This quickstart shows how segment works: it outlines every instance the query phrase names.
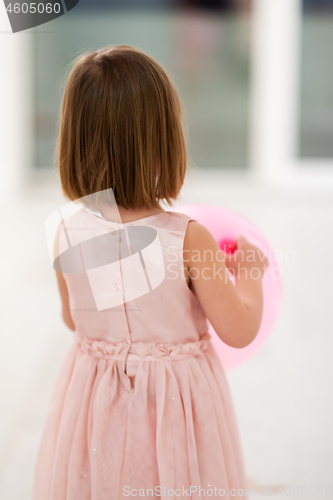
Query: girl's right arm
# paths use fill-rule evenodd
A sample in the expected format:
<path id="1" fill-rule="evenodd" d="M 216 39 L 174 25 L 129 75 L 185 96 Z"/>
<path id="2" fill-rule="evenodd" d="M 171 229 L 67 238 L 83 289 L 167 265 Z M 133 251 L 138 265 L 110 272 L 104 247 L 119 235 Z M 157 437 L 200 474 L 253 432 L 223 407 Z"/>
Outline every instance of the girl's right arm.
<path id="1" fill-rule="evenodd" d="M 258 334 L 262 318 L 263 302 L 262 277 L 269 263 L 267 259 L 258 248 L 251 244 L 242 236 L 237 239 L 237 250 L 232 256 L 222 252 L 212 234 L 203 226 L 195 221 L 189 221 L 184 241 L 184 261 L 187 267 L 190 278 L 190 287 L 197 296 L 206 315 L 215 331 L 224 343 L 235 348 L 243 348 L 250 344 Z M 235 278 L 235 287 L 228 273 L 227 268 L 233 271 Z"/>

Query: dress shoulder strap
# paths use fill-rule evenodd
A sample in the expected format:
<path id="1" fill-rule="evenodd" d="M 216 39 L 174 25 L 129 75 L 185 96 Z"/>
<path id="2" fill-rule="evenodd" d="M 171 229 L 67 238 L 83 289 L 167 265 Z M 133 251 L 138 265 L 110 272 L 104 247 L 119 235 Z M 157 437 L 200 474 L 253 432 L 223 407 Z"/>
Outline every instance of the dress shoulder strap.
<path id="1" fill-rule="evenodd" d="M 186 214 L 178 212 L 170 211 L 167 212 L 171 215 L 170 222 L 170 229 L 175 230 L 173 231 L 178 231 L 183 234 L 184 237 L 185 235 L 189 221 L 195 221 L 196 219 Z"/>

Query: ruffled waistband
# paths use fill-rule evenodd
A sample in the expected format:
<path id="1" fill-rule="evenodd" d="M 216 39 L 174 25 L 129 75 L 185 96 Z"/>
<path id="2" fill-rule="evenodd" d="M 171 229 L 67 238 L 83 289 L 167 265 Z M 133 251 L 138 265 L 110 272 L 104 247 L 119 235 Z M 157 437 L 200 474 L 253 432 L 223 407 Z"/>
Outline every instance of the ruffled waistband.
<path id="1" fill-rule="evenodd" d="M 126 340 L 116 344 L 109 343 L 103 340 L 95 340 L 88 337 L 80 337 L 77 332 L 74 332 L 74 338 L 84 352 L 99 358 L 121 359 L 134 360 L 157 360 L 162 358 L 179 359 L 187 358 L 193 356 L 202 355 L 207 348 L 208 344 L 211 339 L 211 335 L 207 332 L 201 336 L 199 341 L 177 344 L 157 343 L 153 344 L 145 343 L 141 341 L 133 342 Z"/>

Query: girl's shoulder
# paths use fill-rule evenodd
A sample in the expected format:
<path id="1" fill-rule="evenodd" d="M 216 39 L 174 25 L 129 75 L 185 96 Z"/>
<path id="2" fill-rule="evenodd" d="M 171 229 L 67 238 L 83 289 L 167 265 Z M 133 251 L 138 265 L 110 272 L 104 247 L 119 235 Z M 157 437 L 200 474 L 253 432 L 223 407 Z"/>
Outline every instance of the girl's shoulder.
<path id="1" fill-rule="evenodd" d="M 181 212 L 173 211 L 175 210 L 171 210 L 166 212 L 168 215 L 168 222 L 172 228 L 172 226 L 179 228 L 181 228 L 184 233 L 184 235 L 187 230 L 189 225 L 189 222 L 195 222 L 198 224 L 195 219 L 187 214 Z"/>
<path id="2" fill-rule="evenodd" d="M 171 214 L 171 221 L 177 223 L 181 224 L 185 230 L 187 240 L 193 242 L 200 241 L 207 242 L 207 239 L 210 243 L 213 237 L 206 227 L 200 223 L 193 217 L 183 213 L 174 211 L 168 211 L 169 214 Z"/>

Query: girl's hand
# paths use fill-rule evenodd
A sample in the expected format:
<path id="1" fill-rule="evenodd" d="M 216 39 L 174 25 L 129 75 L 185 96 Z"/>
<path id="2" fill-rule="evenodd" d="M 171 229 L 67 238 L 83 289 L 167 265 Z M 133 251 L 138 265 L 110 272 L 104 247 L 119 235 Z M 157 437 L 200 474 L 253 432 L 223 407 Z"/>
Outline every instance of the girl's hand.
<path id="1" fill-rule="evenodd" d="M 233 275 L 237 278 L 241 276 L 245 272 L 246 276 L 250 275 L 251 278 L 261 279 L 269 265 L 269 261 L 265 255 L 254 245 L 249 242 L 244 236 L 240 235 L 236 240 L 236 246 L 237 250 L 232 254 L 225 253 L 225 264 L 227 268 L 231 270 Z"/>

